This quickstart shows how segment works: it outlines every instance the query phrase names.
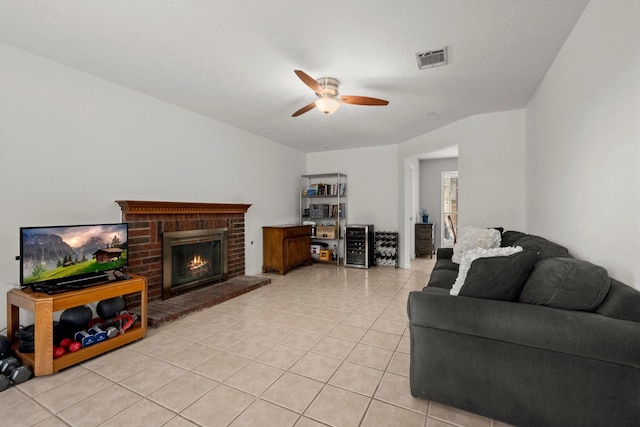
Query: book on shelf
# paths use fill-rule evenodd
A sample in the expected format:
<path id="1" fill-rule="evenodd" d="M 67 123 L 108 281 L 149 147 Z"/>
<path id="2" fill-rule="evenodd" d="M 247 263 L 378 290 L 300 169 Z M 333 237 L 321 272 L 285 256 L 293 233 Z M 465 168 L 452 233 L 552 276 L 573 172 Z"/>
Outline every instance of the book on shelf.
<path id="1" fill-rule="evenodd" d="M 321 183 L 309 184 L 311 185 L 302 191 L 302 195 L 307 197 L 320 196 L 344 196 L 346 191 L 346 184 L 344 183 L 329 184 Z"/>
<path id="2" fill-rule="evenodd" d="M 330 205 L 329 210 L 329 217 L 336 218 L 344 218 L 345 216 L 344 203 L 339 203 L 341 204 L 334 204 Z"/>

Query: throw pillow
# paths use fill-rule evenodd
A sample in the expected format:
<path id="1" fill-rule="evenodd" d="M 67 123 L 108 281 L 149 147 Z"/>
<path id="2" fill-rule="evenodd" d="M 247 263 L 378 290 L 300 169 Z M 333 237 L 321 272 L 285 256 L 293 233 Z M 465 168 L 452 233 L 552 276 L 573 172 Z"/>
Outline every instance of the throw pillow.
<path id="1" fill-rule="evenodd" d="M 454 246 L 453 252 L 452 261 L 459 264 L 463 253 L 474 249 L 481 248 L 486 249 L 500 247 L 501 235 L 499 231 L 495 229 L 491 229 L 467 226 L 459 228 L 458 233 L 457 242 Z"/>
<path id="2" fill-rule="evenodd" d="M 519 297 L 520 302 L 550 306 L 557 308 L 590 311 L 594 311 L 606 297 L 610 287 L 610 279 L 607 272 L 604 268 L 585 261 L 572 258 L 564 257 L 560 258 L 550 258 L 539 262 L 534 268 L 526 282 Z"/>
<path id="3" fill-rule="evenodd" d="M 468 251 L 463 254 L 460 262 L 460 266 L 457 278 L 450 291 L 450 295 L 458 295 L 465 282 L 471 263 L 478 258 L 501 256 L 507 256 L 517 252 L 522 252 L 522 247 L 511 247 L 503 248 L 497 247 L 495 248 L 479 248 Z"/>
<path id="4" fill-rule="evenodd" d="M 537 259 L 537 252 L 533 250 L 523 250 L 507 256 L 484 257 L 475 259 L 471 264 L 459 295 L 480 298 L 511 301 L 517 300 L 523 286 Z"/>

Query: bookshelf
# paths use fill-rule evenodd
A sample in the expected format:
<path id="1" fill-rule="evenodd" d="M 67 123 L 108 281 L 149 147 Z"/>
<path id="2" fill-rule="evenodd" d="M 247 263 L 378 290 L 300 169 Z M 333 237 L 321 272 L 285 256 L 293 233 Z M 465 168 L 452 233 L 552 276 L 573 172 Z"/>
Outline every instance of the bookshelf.
<path id="1" fill-rule="evenodd" d="M 335 262 L 338 266 L 344 256 L 344 249 L 341 244 L 343 231 L 347 221 L 347 176 L 341 172 L 320 174 L 300 175 L 300 207 L 299 211 L 300 225 L 312 225 L 312 241 L 320 241 L 327 244 L 327 248 L 335 252 L 335 256 L 327 262 Z"/>

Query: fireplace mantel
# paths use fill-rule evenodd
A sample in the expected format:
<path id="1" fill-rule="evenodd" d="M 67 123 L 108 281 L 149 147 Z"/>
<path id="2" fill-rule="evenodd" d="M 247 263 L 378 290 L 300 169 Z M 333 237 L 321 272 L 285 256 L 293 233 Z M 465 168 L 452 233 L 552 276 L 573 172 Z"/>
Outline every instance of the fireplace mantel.
<path id="1" fill-rule="evenodd" d="M 127 214 L 220 214 L 231 214 L 246 213 L 251 204 L 232 204 L 210 203 L 186 202 L 150 201 L 122 200 L 116 200 L 120 206 L 122 213 Z"/>

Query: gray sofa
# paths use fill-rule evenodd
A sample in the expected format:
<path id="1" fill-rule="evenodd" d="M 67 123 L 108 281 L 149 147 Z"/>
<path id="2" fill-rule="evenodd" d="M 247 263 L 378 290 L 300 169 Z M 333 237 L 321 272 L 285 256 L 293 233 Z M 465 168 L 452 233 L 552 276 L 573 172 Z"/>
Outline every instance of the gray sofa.
<path id="1" fill-rule="evenodd" d="M 410 387 L 413 396 L 435 401 L 518 426 L 640 426 L 640 292 L 609 277 L 603 268 L 572 257 L 565 248 L 543 238 L 514 231 L 502 233 L 502 246 L 521 246 L 525 250 L 515 255 L 473 261 L 459 296 L 450 296 L 449 291 L 458 274 L 458 265 L 451 261 L 452 249 L 440 249 L 428 285 L 421 291 L 410 292 L 408 302 L 411 346 L 410 367 Z"/>

